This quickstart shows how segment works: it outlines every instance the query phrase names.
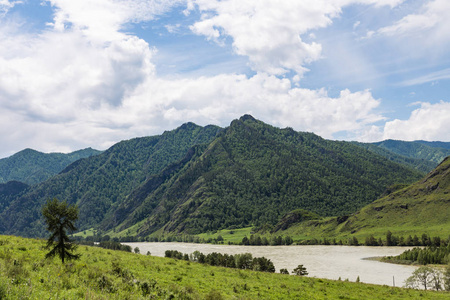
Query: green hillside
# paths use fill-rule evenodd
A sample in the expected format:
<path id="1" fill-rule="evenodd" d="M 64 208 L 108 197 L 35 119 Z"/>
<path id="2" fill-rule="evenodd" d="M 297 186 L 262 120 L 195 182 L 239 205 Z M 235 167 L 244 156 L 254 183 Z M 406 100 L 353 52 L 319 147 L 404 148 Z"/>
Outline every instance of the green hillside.
<path id="1" fill-rule="evenodd" d="M 26 149 L 6 158 L 0 159 L 0 183 L 5 183 L 9 181 L 18 181 L 23 182 L 29 185 L 33 185 L 44 181 L 57 174 L 70 164 L 79 159 L 88 157 L 102 153 L 100 151 L 89 148 L 66 154 L 60 153 L 43 153 L 30 149 Z"/>
<path id="2" fill-rule="evenodd" d="M 6 183 L 0 183 L 0 211 L 3 211 L 9 204 L 13 199 L 28 189 L 30 187 L 26 184 L 21 182 L 15 181 L 10 181 Z"/>
<path id="3" fill-rule="evenodd" d="M 449 292 L 434 292 L 342 281 L 337 281 L 297 276 L 209 266 L 199 263 L 103 249 L 95 247 L 80 246 L 77 251 L 82 257 L 78 260 L 62 265 L 59 259 L 45 259 L 45 241 L 6 236 L 0 236 L 0 299 L 187 299 L 213 299 L 217 300 L 222 299 L 448 299 Z"/>
<path id="4" fill-rule="evenodd" d="M 421 180 L 407 187 L 394 192 L 366 206 L 356 213 L 347 218 L 329 218 L 303 222 L 293 226 L 283 233 L 300 236 L 304 238 L 343 237 L 355 236 L 359 238 L 363 238 L 372 235 L 383 238 L 388 230 L 397 236 L 419 235 L 420 236 L 424 233 L 430 236 L 438 236 L 442 238 L 450 237 L 450 157 L 447 157 L 438 167 Z"/>
<path id="5" fill-rule="evenodd" d="M 413 182 L 424 176 L 418 172 L 347 142 L 329 141 L 311 133 L 296 132 L 290 128 L 280 129 L 266 124 L 246 115 L 224 129 L 213 126 L 202 127 L 189 123 L 159 136 L 140 138 L 120 142 L 101 154 L 75 162 L 52 178 L 31 188 L 11 201 L 0 213 L 0 232 L 28 236 L 42 236 L 44 229 L 40 214 L 40 207 L 47 199 L 55 197 L 78 205 L 80 212 L 78 227 L 82 230 L 94 228 L 109 232 L 112 236 L 132 234 L 143 237 L 164 232 L 196 234 L 212 230 L 276 224 L 287 212 L 297 209 L 304 209 L 322 216 L 338 216 L 352 213 L 378 198 L 387 187 L 395 183 L 404 184 Z"/>
<path id="6" fill-rule="evenodd" d="M 40 207 L 46 200 L 55 197 L 78 205 L 80 211 L 79 228 L 84 229 L 98 225 L 106 215 L 111 213 L 128 196 L 131 191 L 151 176 L 158 173 L 166 167 L 182 158 L 190 147 L 197 144 L 209 143 L 216 135 L 220 128 L 213 126 L 200 127 L 192 123 L 188 123 L 175 130 L 166 132 L 159 136 L 138 138 L 118 143 L 107 150 L 98 155 L 77 161 L 68 166 L 57 175 L 42 183 L 32 187 L 28 192 L 12 201 L 6 210 L 0 211 L 0 232 L 6 232 L 10 234 L 30 236 L 42 236 L 44 229 L 41 218 Z"/>
<path id="7" fill-rule="evenodd" d="M 420 181 L 408 187 L 393 193 L 365 207 L 346 221 L 342 228 L 343 231 L 357 232 L 361 230 L 374 232 L 380 234 L 390 230 L 391 232 L 418 233 L 422 232 L 427 233 L 432 232 L 437 235 L 450 236 L 450 157 L 447 157 L 437 168 Z"/>
<path id="8" fill-rule="evenodd" d="M 423 144 L 431 147 L 447 149 L 450 150 L 450 142 L 432 141 L 415 140 L 414 142 Z"/>
<path id="9" fill-rule="evenodd" d="M 407 154 L 400 151 L 400 154 L 378 145 L 377 144 L 353 142 L 356 145 L 362 147 L 367 150 L 382 156 L 394 162 L 404 165 L 408 166 L 421 172 L 427 173 L 433 170 L 437 166 L 439 162 L 434 161 L 421 158 L 417 158 L 411 157 L 404 155 Z M 397 141 L 399 143 L 409 143 L 405 142 Z M 431 152 L 435 150 L 430 149 Z"/>
<path id="10" fill-rule="evenodd" d="M 130 227 L 132 232 L 140 236 L 145 236 L 167 232 L 181 232 L 193 234 L 227 228 L 238 228 L 267 224 L 274 225 L 286 212 L 299 208 L 309 210 L 323 216 L 341 215 L 351 213 L 376 199 L 392 182 L 409 182 L 421 177 L 418 173 L 373 154 L 349 143 L 325 140 L 311 133 L 298 133 L 291 129 L 279 129 L 256 120 L 250 116 L 246 116 L 234 121 L 205 149 L 196 148 L 184 162 L 167 172 L 173 175 L 163 178 L 157 177 L 151 178 L 125 200 L 120 207 L 135 207 L 131 213 L 111 216 L 109 220 L 122 220 L 122 215 L 127 217 L 114 231 L 123 231 Z"/>
<path id="11" fill-rule="evenodd" d="M 446 157 L 450 155 L 450 149 L 448 148 L 450 143 L 417 141 L 413 142 L 400 141 L 394 140 L 387 140 L 378 142 L 372 144 L 390 151 L 410 158 L 421 159 L 430 161 L 434 162 L 438 164 Z"/>

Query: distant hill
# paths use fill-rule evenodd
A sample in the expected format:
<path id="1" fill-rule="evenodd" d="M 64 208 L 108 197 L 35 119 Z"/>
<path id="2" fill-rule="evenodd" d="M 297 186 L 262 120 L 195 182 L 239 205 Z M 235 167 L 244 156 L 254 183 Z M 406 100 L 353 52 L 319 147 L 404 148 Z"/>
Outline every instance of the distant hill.
<path id="1" fill-rule="evenodd" d="M 450 155 L 450 143 L 438 142 L 431 142 L 419 141 L 411 142 L 392 140 L 387 140 L 379 142 L 372 143 L 377 146 L 388 150 L 395 153 L 408 157 L 418 159 L 422 159 L 434 162 L 438 164 L 446 157 Z"/>
<path id="2" fill-rule="evenodd" d="M 29 236 L 41 236 L 45 234 L 45 229 L 42 223 L 40 212 L 40 207 L 48 199 L 55 197 L 61 200 L 66 200 L 70 203 L 76 203 L 80 210 L 80 216 L 79 227 L 83 229 L 97 226 L 104 218 L 107 213 L 111 213 L 137 187 L 149 177 L 160 172 L 169 165 L 183 158 L 190 147 L 197 144 L 210 143 L 221 129 L 215 126 L 200 127 L 192 123 L 188 123 L 175 130 L 166 132 L 158 136 L 138 138 L 120 142 L 98 155 L 76 161 L 68 166 L 57 175 L 42 183 L 32 187 L 25 194 L 11 202 L 7 210 L 0 211 L 0 232 Z"/>
<path id="3" fill-rule="evenodd" d="M 376 144 L 369 143 L 365 143 L 353 142 L 354 144 L 359 146 L 372 152 L 382 156 L 392 161 L 409 167 L 417 170 L 424 173 L 424 174 L 429 172 L 435 168 L 438 164 L 437 162 L 424 159 L 415 158 L 402 155 L 387 149 Z"/>
<path id="4" fill-rule="evenodd" d="M 409 235 L 420 235 L 425 233 L 431 236 L 439 236 L 446 239 L 450 234 L 450 157 L 447 157 L 437 168 L 428 174 L 424 178 L 409 186 L 398 190 L 366 206 L 356 213 L 346 217 L 317 219 L 312 221 L 299 222 L 283 233 L 294 235 L 299 233 L 313 237 L 337 237 L 354 236 L 364 237 L 372 234 L 379 237 L 385 235 L 388 230 L 394 234 L 405 237 Z"/>
<path id="5" fill-rule="evenodd" d="M 30 149 L 26 149 L 6 158 L 0 159 L 0 183 L 5 183 L 12 180 L 23 182 L 29 185 L 33 185 L 44 181 L 57 174 L 70 164 L 79 159 L 89 157 L 100 153 L 102 152 L 91 148 L 87 148 L 85 149 L 66 154 L 60 153 L 49 153 L 49 154 Z"/>
<path id="6" fill-rule="evenodd" d="M 370 204 L 354 215 L 349 218 L 343 225 L 341 231 L 347 231 L 356 233 L 360 230 L 381 232 L 385 233 L 388 229 L 392 232 L 410 231 L 411 232 L 428 232 L 432 230 L 436 232 L 446 232 L 450 235 L 450 157 L 447 157 L 436 169 L 428 174 L 425 178 L 410 186 L 395 192 Z"/>
<path id="7" fill-rule="evenodd" d="M 13 199 L 30 187 L 26 184 L 21 182 L 15 181 L 10 181 L 7 183 L 3 183 L 5 184 L 0 183 L 0 211 L 3 211 L 12 200 Z"/>
<path id="8" fill-rule="evenodd" d="M 393 183 L 407 184 L 418 180 L 423 174 L 347 142 L 329 141 L 311 133 L 297 132 L 290 128 L 279 129 L 245 115 L 224 129 L 214 126 L 203 127 L 189 123 L 159 136 L 140 138 L 120 142 L 101 154 L 75 162 L 52 178 L 31 188 L 11 201 L 8 207 L 0 213 L 0 232 L 19 235 L 40 236 L 45 232 L 40 215 L 40 207 L 49 198 L 56 197 L 78 205 L 80 211 L 79 230 L 94 227 L 112 235 L 136 235 L 144 237 L 152 234 L 167 233 L 197 233 L 226 228 L 232 228 L 268 224 L 274 225 L 288 212 L 297 209 L 303 209 L 322 216 L 332 216 L 352 213 L 378 198 Z"/>
<path id="9" fill-rule="evenodd" d="M 424 144 L 431 147 L 447 149 L 450 150 L 450 142 L 432 141 L 431 142 L 429 141 L 417 140 L 413 142 Z"/>
<path id="10" fill-rule="evenodd" d="M 422 172 L 427 173 L 434 169 L 444 158 L 450 155 L 450 142 L 438 142 L 416 141 L 411 142 L 395 140 L 384 140 L 384 141 L 372 143 L 367 143 L 353 142 L 354 144 L 364 148 L 372 152 L 383 156 L 390 160 L 410 167 Z"/>

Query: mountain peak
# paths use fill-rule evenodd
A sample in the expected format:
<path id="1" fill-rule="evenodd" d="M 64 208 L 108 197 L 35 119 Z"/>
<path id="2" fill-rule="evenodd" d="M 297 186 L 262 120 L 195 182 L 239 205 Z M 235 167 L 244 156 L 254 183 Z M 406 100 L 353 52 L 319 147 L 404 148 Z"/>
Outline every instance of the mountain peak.
<path id="1" fill-rule="evenodd" d="M 251 121 L 253 122 L 257 120 L 252 116 L 248 114 L 244 114 L 239 120 L 243 122 L 247 121 Z"/>

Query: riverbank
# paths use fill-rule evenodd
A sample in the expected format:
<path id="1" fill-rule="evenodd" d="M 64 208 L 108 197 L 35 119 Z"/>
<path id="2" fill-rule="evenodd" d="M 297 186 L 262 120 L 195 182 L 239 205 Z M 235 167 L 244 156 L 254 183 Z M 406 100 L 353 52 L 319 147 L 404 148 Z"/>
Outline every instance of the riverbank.
<path id="1" fill-rule="evenodd" d="M 253 299 L 412 299 L 416 298 L 427 299 L 448 299 L 450 293 L 440 292 L 421 291 L 378 285 L 286 275 L 208 266 L 197 263 L 120 251 L 107 250 L 95 247 L 80 246 L 76 252 L 81 255 L 80 260 L 68 262 L 64 265 L 57 259 L 48 260 L 44 258 L 46 252 L 44 240 L 27 239 L 8 236 L 0 236 L 0 299 L 77 299 L 81 298 L 92 299 L 143 299 L 152 296 L 156 299 L 172 298 L 177 299 L 234 299 L 238 298 Z"/>
<path id="2" fill-rule="evenodd" d="M 329 279 L 336 280 L 340 278 L 343 280 L 355 281 L 359 277 L 361 282 L 375 284 L 392 286 L 392 276 L 396 276 L 397 286 L 402 286 L 404 282 L 412 273 L 417 268 L 413 266 L 405 266 L 390 264 L 385 264 L 375 261 L 363 260 L 367 257 L 384 256 L 393 256 L 399 254 L 410 247 L 377 247 L 355 246 L 323 246 L 319 245 L 309 246 L 289 245 L 291 246 L 249 246 L 182 243 L 171 242 L 173 243 L 124 243 L 134 248 L 138 247 L 143 254 L 150 252 L 152 256 L 164 256 L 166 250 L 175 250 L 189 254 L 198 251 L 206 254 L 214 252 L 232 254 L 250 253 L 255 257 L 265 257 L 271 260 L 274 264 L 277 272 L 281 269 L 286 269 L 290 272 L 301 263 L 306 267 L 310 277 L 324 278 Z"/>

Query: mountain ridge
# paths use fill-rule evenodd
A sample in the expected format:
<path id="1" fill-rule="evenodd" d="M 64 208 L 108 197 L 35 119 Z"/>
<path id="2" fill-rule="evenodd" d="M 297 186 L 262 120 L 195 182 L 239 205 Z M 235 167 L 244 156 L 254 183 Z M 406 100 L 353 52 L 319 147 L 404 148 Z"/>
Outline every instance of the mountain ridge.
<path id="1" fill-rule="evenodd" d="M 29 185 L 34 185 L 44 181 L 57 174 L 70 164 L 80 159 L 99 154 L 102 152 L 89 147 L 66 154 L 62 153 L 44 153 L 28 148 L 18 152 L 7 158 L 0 159 L 0 183 L 5 183 L 9 181 L 18 181 L 23 182 Z"/>
<path id="2" fill-rule="evenodd" d="M 157 136 L 138 138 L 120 142 L 98 155 L 74 162 L 52 178 L 33 187 L 10 201 L 8 207 L 0 211 L 0 232 L 29 236 L 41 236 L 45 231 L 43 222 L 40 216 L 40 206 L 49 198 L 55 197 L 78 205 L 80 213 L 79 229 L 84 230 L 94 227 L 105 232 L 126 234 L 130 230 L 141 237 L 168 232 L 193 234 L 226 228 L 270 224 L 275 225 L 287 212 L 297 209 L 304 209 L 323 216 L 344 215 L 352 213 L 376 199 L 392 183 L 410 183 L 422 177 L 421 173 L 377 155 L 351 143 L 326 140 L 312 133 L 297 132 L 290 128 L 281 129 L 262 122 L 249 115 L 244 115 L 225 128 L 210 125 L 203 127 L 190 122 Z"/>

